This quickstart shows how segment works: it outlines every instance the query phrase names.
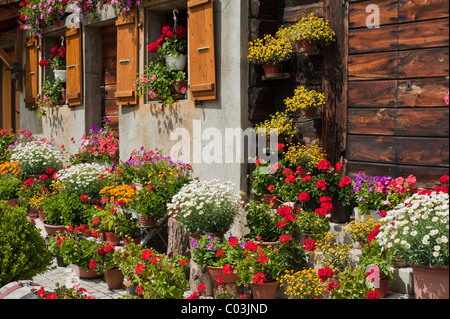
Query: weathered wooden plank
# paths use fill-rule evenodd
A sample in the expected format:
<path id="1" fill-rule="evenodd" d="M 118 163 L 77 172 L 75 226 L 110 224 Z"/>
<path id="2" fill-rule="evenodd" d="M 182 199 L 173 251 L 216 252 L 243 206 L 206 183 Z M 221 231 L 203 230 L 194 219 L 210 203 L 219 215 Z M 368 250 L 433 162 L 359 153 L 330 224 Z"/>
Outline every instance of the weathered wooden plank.
<path id="1" fill-rule="evenodd" d="M 347 159 L 353 161 L 377 162 L 384 163 L 395 163 L 396 158 L 395 149 L 395 144 L 398 139 L 394 137 L 376 136 L 348 135 L 347 144 Z"/>
<path id="2" fill-rule="evenodd" d="M 402 138 L 398 137 L 396 142 L 397 156 L 397 164 L 407 164 L 412 165 L 417 164 L 437 166 L 448 167 L 449 165 L 449 138 Z"/>
<path id="3" fill-rule="evenodd" d="M 405 51 L 400 51 L 398 58 L 398 70 L 399 78 L 429 77 L 447 76 L 449 72 L 448 64 L 444 64 L 440 62 L 440 58 L 444 58 L 448 62 L 449 52 L 448 46 L 445 48 L 428 49 Z"/>
<path id="4" fill-rule="evenodd" d="M 373 81 L 353 82 L 349 82 L 348 101 L 348 108 L 355 107 L 395 107 L 397 104 L 397 81 L 393 80 L 391 81 Z"/>
<path id="5" fill-rule="evenodd" d="M 441 20 L 436 20 L 412 23 L 398 25 L 398 49 L 400 50 L 422 48 L 427 48 L 444 46 L 448 46 L 449 42 L 449 19 L 439 19 Z"/>
<path id="6" fill-rule="evenodd" d="M 323 17 L 323 0 L 317 3 L 305 4 L 289 7 L 285 7 L 283 15 L 283 23 L 290 24 L 295 23 L 302 19 L 307 17 L 311 13 L 318 17 Z"/>
<path id="7" fill-rule="evenodd" d="M 387 163 L 417 165 L 443 166 L 448 165 L 448 148 L 449 138 L 423 138 L 372 136 L 348 135 L 348 144 L 347 155 L 349 160 L 358 161 Z"/>
<path id="8" fill-rule="evenodd" d="M 380 108 L 376 109 L 358 108 L 349 109 L 348 116 L 348 134 L 370 135 L 401 136 L 439 137 L 449 137 L 449 110 L 445 108 L 438 108 L 434 109 L 424 108 L 402 108 L 398 109 L 392 108 Z"/>
<path id="9" fill-rule="evenodd" d="M 416 186 L 432 189 L 439 184 L 439 179 L 441 176 L 450 174 L 448 168 L 420 166 L 402 165 L 398 165 L 375 163 L 348 161 L 347 166 L 347 174 L 350 176 L 355 176 L 359 171 L 365 172 L 367 176 L 385 176 L 394 178 L 401 177 L 407 178 L 410 175 L 414 175 L 417 179 Z"/>
<path id="10" fill-rule="evenodd" d="M 437 78 L 415 79 L 398 81 L 398 107 L 445 107 L 444 98 L 449 88 L 449 81 L 442 77 Z M 444 67 L 443 63 L 440 67 Z"/>
<path id="11" fill-rule="evenodd" d="M 350 3 L 350 10 L 349 25 L 350 29 L 354 28 L 367 27 L 366 21 L 370 15 L 376 13 L 371 9 L 371 5 L 377 5 L 379 9 L 379 20 L 380 26 L 388 24 L 394 24 L 398 22 L 398 0 L 380 0 L 378 1 L 368 0 L 362 2 L 354 3 Z"/>
<path id="12" fill-rule="evenodd" d="M 397 52 L 384 52 L 382 53 L 375 53 L 349 56 L 349 81 L 363 80 L 386 79 L 393 79 L 397 77 Z"/>
<path id="13" fill-rule="evenodd" d="M 405 22 L 425 20 L 432 19 L 449 17 L 449 0 L 400 0 L 398 10 L 399 22 Z"/>
<path id="14" fill-rule="evenodd" d="M 398 37 L 397 35 L 398 25 L 391 26 L 385 26 L 378 28 L 367 28 L 351 30 L 349 32 L 349 54 L 372 52 L 376 52 L 389 51 L 397 49 Z"/>

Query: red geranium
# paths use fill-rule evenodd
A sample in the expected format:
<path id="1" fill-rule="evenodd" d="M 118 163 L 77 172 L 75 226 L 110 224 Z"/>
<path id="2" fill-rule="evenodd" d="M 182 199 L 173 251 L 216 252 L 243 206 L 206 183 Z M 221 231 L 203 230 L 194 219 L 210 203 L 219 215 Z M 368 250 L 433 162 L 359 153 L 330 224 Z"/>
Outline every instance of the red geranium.
<path id="1" fill-rule="evenodd" d="M 316 248 L 316 241 L 314 239 L 310 239 L 306 238 L 308 239 L 304 239 L 303 244 L 305 248 L 306 251 L 314 251 Z"/>
<path id="2" fill-rule="evenodd" d="M 316 182 L 316 186 L 322 190 L 325 190 L 326 188 L 327 183 L 325 182 L 326 181 L 321 179 Z"/>
<path id="3" fill-rule="evenodd" d="M 298 201 L 303 202 L 308 202 L 310 199 L 310 197 L 307 192 L 303 192 L 299 194 L 298 197 Z"/>
<path id="4" fill-rule="evenodd" d="M 265 280 L 266 282 L 266 278 L 264 274 L 262 273 L 256 273 L 252 281 L 253 283 L 262 284 Z"/>
<path id="5" fill-rule="evenodd" d="M 321 170 L 326 170 L 331 169 L 331 163 L 325 159 L 321 160 L 317 165 L 317 168 Z"/>

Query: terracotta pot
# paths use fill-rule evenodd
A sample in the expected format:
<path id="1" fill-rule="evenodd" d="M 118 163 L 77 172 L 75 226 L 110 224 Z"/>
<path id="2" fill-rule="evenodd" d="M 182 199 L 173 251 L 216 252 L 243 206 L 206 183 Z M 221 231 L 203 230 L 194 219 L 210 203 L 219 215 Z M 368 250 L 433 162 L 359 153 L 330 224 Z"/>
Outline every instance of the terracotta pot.
<path id="1" fill-rule="evenodd" d="M 293 47 L 294 51 L 298 53 L 301 53 L 310 55 L 314 55 L 319 54 L 319 51 L 316 44 L 314 40 L 307 40 L 303 39 L 294 42 Z"/>
<path id="2" fill-rule="evenodd" d="M 251 289 L 253 298 L 256 299 L 274 299 L 277 289 L 278 285 L 278 281 L 273 281 L 275 282 L 265 282 L 261 284 L 253 284 L 255 283 L 250 284 Z"/>
<path id="3" fill-rule="evenodd" d="M 77 276 L 81 279 L 94 279 L 99 278 L 103 275 L 98 273 L 91 269 L 90 269 L 87 271 L 85 270 L 81 267 L 77 265 L 73 265 L 73 268 Z"/>
<path id="4" fill-rule="evenodd" d="M 104 271 L 104 275 L 107 285 L 109 289 L 119 289 L 123 287 L 124 276 L 121 270 L 119 269 L 112 269 L 110 270 L 106 270 Z"/>
<path id="5" fill-rule="evenodd" d="M 353 207 L 349 206 L 343 206 L 342 203 L 343 202 L 333 201 L 333 210 L 330 215 L 330 220 L 335 223 L 346 223 L 350 221 L 351 212 L 353 211 Z"/>
<path id="6" fill-rule="evenodd" d="M 115 235 L 114 233 L 106 231 L 106 241 L 114 245 L 118 245 L 120 241 L 120 238 Z"/>
<path id="7" fill-rule="evenodd" d="M 14 198 L 16 199 L 11 199 L 7 200 L 7 204 L 11 207 L 14 207 L 18 205 L 18 198 Z"/>
<path id="8" fill-rule="evenodd" d="M 129 238 L 125 237 L 124 236 L 123 241 L 124 246 L 125 246 L 131 243 L 132 242 L 137 245 L 141 244 L 140 243 L 141 238 L 139 237 L 135 237 L 130 240 Z"/>
<path id="9" fill-rule="evenodd" d="M 277 198 L 276 194 L 263 194 L 262 196 L 262 200 L 264 205 L 269 205 L 271 199 L 277 199 Z M 274 209 L 278 208 L 279 204 L 278 200 L 274 200 L 276 201 L 273 201 L 273 207 Z"/>
<path id="10" fill-rule="evenodd" d="M 449 299 L 449 266 L 429 266 L 423 267 L 419 265 L 412 265 L 413 272 L 414 286 L 414 293 L 416 299 Z"/>
<path id="11" fill-rule="evenodd" d="M 156 224 L 156 220 L 147 216 L 142 214 L 138 214 L 138 218 L 140 225 L 147 228 L 151 228 L 155 226 Z"/>
<path id="12" fill-rule="evenodd" d="M 379 288 L 375 288 L 375 289 L 378 293 L 380 299 L 383 298 L 385 298 L 387 293 L 388 287 L 389 282 L 388 279 L 380 279 L 379 282 Z"/>
<path id="13" fill-rule="evenodd" d="M 214 281 L 218 278 L 220 277 L 226 285 L 228 283 L 233 283 L 237 282 L 238 278 L 238 277 L 234 272 L 230 274 L 223 274 L 223 267 L 220 267 L 206 266 L 206 268 L 208 272 Z M 232 272 L 235 268 L 231 268 Z"/>
<path id="14" fill-rule="evenodd" d="M 182 88 L 188 89 L 188 81 L 186 80 L 177 80 L 179 81 L 174 81 L 174 86 L 175 92 L 183 95 L 184 97 L 185 93 L 183 91 L 182 93 Z"/>
<path id="15" fill-rule="evenodd" d="M 307 109 L 301 109 L 300 113 L 300 117 L 306 119 L 316 119 L 320 118 L 320 113 L 318 109 L 314 108 L 311 108 Z"/>
<path id="16" fill-rule="evenodd" d="M 39 218 L 40 221 L 44 221 L 45 219 L 45 215 L 43 211 L 42 210 L 38 210 L 38 214 Z"/>
<path id="17" fill-rule="evenodd" d="M 66 227 L 63 225 L 52 225 L 46 224 L 46 223 L 44 219 L 43 224 L 44 228 L 48 235 L 56 235 L 57 232 L 63 233 L 66 231 Z"/>
<path id="18" fill-rule="evenodd" d="M 39 214 L 37 209 L 31 208 L 30 208 L 28 212 L 28 216 L 31 217 L 39 217 Z"/>
<path id="19" fill-rule="evenodd" d="M 275 78 L 279 77 L 283 74 L 281 64 L 279 63 L 267 63 L 269 64 L 264 64 L 263 66 L 266 78 Z"/>

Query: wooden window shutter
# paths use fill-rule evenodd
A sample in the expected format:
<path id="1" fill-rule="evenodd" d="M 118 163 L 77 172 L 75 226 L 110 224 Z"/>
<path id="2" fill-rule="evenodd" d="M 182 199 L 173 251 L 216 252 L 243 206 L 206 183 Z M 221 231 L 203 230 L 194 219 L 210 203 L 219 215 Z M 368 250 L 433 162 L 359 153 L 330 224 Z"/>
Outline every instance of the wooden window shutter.
<path id="1" fill-rule="evenodd" d="M 138 100 L 134 85 L 133 85 L 138 72 L 138 15 L 137 10 L 121 13 L 115 23 L 117 27 L 117 80 L 115 96 L 117 105 L 130 104 L 137 104 Z"/>
<path id="2" fill-rule="evenodd" d="M 188 0 L 189 18 L 188 26 L 189 68 L 189 78 L 190 84 L 189 88 L 193 99 L 198 101 L 207 100 L 212 100 L 216 99 L 215 55 L 214 44 L 213 0 Z"/>
<path id="3" fill-rule="evenodd" d="M 37 49 L 38 39 L 36 35 L 32 37 L 28 37 L 26 43 L 26 54 L 25 77 L 25 96 L 24 100 L 25 104 L 25 107 L 30 108 L 34 107 L 36 104 L 36 96 L 38 93 L 38 58 Z"/>
<path id="4" fill-rule="evenodd" d="M 81 50 L 82 43 L 82 39 L 81 28 L 77 28 L 67 28 L 66 33 L 66 70 L 67 68 L 66 96 L 67 102 L 69 106 L 74 106 L 82 104 L 82 48 Z"/>

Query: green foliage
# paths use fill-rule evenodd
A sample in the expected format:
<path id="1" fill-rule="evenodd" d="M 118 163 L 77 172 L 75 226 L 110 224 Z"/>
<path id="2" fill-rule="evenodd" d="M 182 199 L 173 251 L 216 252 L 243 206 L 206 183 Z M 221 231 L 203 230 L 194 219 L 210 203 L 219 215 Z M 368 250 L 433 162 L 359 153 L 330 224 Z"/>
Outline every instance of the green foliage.
<path id="1" fill-rule="evenodd" d="M 370 289 L 366 283 L 367 277 L 365 268 L 359 267 L 347 266 L 343 271 L 338 274 L 338 285 L 341 287 L 330 290 L 330 297 L 337 299 L 367 299 L 367 294 Z"/>
<path id="2" fill-rule="evenodd" d="M 51 81 L 48 76 L 42 85 L 42 91 L 41 95 L 37 101 L 37 105 L 39 109 L 38 117 L 47 115 L 47 111 L 52 108 L 57 106 L 59 101 L 61 97 L 61 93 L 63 88 L 63 82 L 59 77 Z"/>
<path id="3" fill-rule="evenodd" d="M 89 271 L 89 263 L 93 260 L 97 253 L 98 243 L 94 240 L 87 239 L 83 237 L 79 236 L 75 234 L 69 234 L 65 239 L 60 242 L 60 255 L 63 259 L 66 264 L 74 264 L 82 268 L 87 271 Z"/>
<path id="4" fill-rule="evenodd" d="M 21 207 L 10 208 L 5 201 L 0 201 L 0 287 L 14 281 L 21 280 L 28 280 L 35 276 L 48 270 L 51 264 L 52 260 L 50 253 L 45 247 L 45 241 L 40 232 L 33 223 L 26 218 L 26 210 Z"/>
<path id="5" fill-rule="evenodd" d="M 70 226 L 80 222 L 83 215 L 84 209 L 84 205 L 76 194 L 64 192 L 60 192 L 49 196 L 42 201 L 42 206 L 45 217 L 46 223 L 52 225 L 59 225 Z"/>
<path id="6" fill-rule="evenodd" d="M 307 210 L 302 210 L 298 213 L 298 217 L 297 222 L 301 232 L 304 233 L 312 233 L 312 236 L 309 237 L 317 240 L 323 233 L 327 233 L 330 229 L 330 224 L 328 219 L 324 216 L 316 213 L 309 209 Z"/>
<path id="7" fill-rule="evenodd" d="M 212 266 L 215 267 L 221 267 L 228 265 L 235 267 L 238 260 L 244 258 L 245 253 L 240 245 L 244 246 L 246 241 L 230 238 L 229 242 L 223 242 L 218 238 L 207 234 L 200 239 L 191 241 L 192 248 L 191 250 L 192 256 L 200 267 Z"/>
<path id="8" fill-rule="evenodd" d="M 10 176 L 5 176 L 1 178 L 0 179 L 0 200 L 7 200 L 17 198 L 19 197 L 19 193 L 22 187 L 23 186 L 24 186 L 20 179 Z"/>

